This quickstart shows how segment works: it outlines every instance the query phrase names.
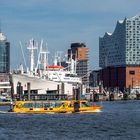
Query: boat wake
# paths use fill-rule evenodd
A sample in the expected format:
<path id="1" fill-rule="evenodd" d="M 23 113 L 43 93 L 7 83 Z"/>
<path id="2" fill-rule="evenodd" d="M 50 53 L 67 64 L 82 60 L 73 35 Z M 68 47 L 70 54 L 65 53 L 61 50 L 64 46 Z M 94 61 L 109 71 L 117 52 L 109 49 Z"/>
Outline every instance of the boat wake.
<path id="1" fill-rule="evenodd" d="M 12 114 L 16 112 L 5 111 L 1 111 L 0 109 L 0 114 Z"/>

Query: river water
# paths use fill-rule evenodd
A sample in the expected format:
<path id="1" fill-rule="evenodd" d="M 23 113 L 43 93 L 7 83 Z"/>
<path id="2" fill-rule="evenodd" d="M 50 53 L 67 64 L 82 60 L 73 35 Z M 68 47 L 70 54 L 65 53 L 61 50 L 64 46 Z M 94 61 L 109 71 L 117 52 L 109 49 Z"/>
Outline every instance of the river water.
<path id="1" fill-rule="evenodd" d="M 102 102 L 101 104 L 103 108 L 102 112 L 89 114 L 33 114 L 20 114 L 1 112 L 0 115 L 0 140 L 140 140 L 140 101 L 136 101 L 122 101 Z M 8 107 L 0 107 L 0 110 L 8 110 Z"/>

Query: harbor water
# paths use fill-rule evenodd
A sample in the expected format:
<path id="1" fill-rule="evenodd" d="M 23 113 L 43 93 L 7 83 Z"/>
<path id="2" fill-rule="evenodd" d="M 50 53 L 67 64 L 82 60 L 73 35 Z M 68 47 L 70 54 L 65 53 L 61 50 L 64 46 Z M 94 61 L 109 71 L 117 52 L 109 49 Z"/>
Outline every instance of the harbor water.
<path id="1" fill-rule="evenodd" d="M 7 112 L 8 107 L 0 107 L 0 140 L 27 140 L 25 139 L 32 140 L 140 140 L 140 100 L 131 100 L 129 101 L 122 101 L 102 102 L 101 104 L 103 108 L 102 112 L 89 114 L 18 114 Z"/>

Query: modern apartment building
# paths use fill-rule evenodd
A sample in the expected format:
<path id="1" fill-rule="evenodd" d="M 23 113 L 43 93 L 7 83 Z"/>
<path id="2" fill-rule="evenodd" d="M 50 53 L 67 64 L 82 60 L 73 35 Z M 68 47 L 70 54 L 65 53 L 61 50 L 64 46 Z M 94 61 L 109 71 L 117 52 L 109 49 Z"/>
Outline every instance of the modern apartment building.
<path id="1" fill-rule="evenodd" d="M 101 73 L 101 79 L 106 87 L 112 87 L 127 88 L 131 86 L 131 87 L 140 86 L 140 77 L 139 79 L 140 73 L 140 15 L 137 15 L 129 19 L 127 17 L 123 20 L 117 21 L 117 24 L 113 33 L 108 33 L 107 31 L 104 36 L 99 38 L 99 66 L 102 68 Z"/>
<path id="2" fill-rule="evenodd" d="M 75 60 L 77 60 L 76 73 L 77 71 L 78 76 L 82 77 L 83 84 L 87 85 L 88 83 L 89 85 L 89 80 L 88 69 L 89 63 L 88 52 L 89 50 L 84 43 L 73 43 L 72 42 L 71 47 L 72 48 L 68 49 L 68 58 L 70 58 L 72 54 L 72 58 Z"/>

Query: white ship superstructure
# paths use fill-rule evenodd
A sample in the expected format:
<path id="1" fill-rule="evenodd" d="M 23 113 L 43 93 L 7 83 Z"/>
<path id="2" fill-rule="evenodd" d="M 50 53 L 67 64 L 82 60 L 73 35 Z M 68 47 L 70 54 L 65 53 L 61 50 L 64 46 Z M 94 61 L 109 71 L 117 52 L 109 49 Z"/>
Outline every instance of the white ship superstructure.
<path id="1" fill-rule="evenodd" d="M 81 78 L 77 76 L 76 71 L 76 61 L 75 61 L 71 58 L 68 62 L 67 61 L 68 65 L 66 68 L 60 65 L 56 65 L 58 64 L 58 59 L 56 59 L 60 57 L 55 56 L 54 62 L 53 65 L 47 65 L 46 70 L 46 75 L 47 75 L 49 80 L 55 81 L 59 82 L 70 83 L 74 85 L 78 84 L 82 84 L 82 80 Z"/>

